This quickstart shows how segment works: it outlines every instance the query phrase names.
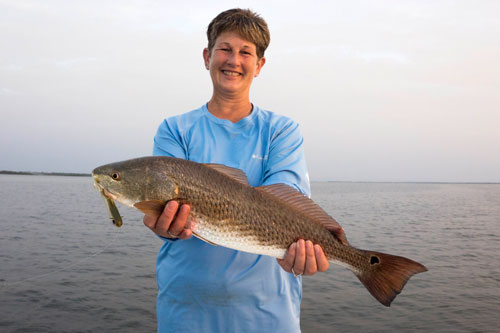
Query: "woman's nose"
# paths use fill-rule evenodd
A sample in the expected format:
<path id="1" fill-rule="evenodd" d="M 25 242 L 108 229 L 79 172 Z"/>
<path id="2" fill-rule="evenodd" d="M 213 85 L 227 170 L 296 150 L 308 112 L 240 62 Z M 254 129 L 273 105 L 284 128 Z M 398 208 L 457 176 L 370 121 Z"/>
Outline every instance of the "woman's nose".
<path id="1" fill-rule="evenodd" d="M 241 58 L 238 52 L 231 52 L 231 53 L 228 58 L 228 64 L 235 65 L 235 66 L 240 64 Z"/>

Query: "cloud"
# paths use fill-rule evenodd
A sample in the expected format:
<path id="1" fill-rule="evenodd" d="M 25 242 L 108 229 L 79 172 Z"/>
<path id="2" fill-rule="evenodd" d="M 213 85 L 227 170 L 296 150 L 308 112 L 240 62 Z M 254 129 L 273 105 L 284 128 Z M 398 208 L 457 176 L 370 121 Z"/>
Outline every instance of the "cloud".
<path id="1" fill-rule="evenodd" d="M 22 70 L 23 68 L 22 66 L 14 64 L 6 64 L 8 65 L 4 65 L 0 66 L 0 71 L 14 72 Z"/>
<path id="2" fill-rule="evenodd" d="M 365 52 L 367 53 L 357 52 L 356 55 L 357 57 L 363 60 L 368 63 L 379 62 L 387 62 L 401 64 L 407 64 L 411 62 L 406 55 L 401 53 L 391 52 L 377 51 L 379 52 Z"/>
<path id="3" fill-rule="evenodd" d="M 5 96 L 20 95 L 21 93 L 17 91 L 7 88 L 3 87 L 5 88 L 0 88 L 0 96 Z"/>
<path id="4" fill-rule="evenodd" d="M 5 0 L 1 0 L 0 5 L 7 9 L 14 9 L 20 11 L 26 11 L 30 12 L 37 11 L 48 8 L 48 5 L 41 2 L 25 1 Z"/>
<path id="5" fill-rule="evenodd" d="M 75 57 L 77 58 L 73 58 L 56 61 L 56 65 L 63 68 L 68 69 L 82 65 L 83 65 L 95 62 L 99 60 L 95 57 Z"/>
<path id="6" fill-rule="evenodd" d="M 407 55 L 401 52 L 380 50 L 361 50 L 349 45 L 317 44 L 319 45 L 309 45 L 301 47 L 289 47 L 285 49 L 285 53 L 299 55 L 303 54 L 310 55 L 316 55 L 325 54 L 329 56 L 333 55 L 338 58 L 343 59 L 356 59 L 361 60 L 366 63 L 380 63 L 405 64 L 413 63 Z"/>
<path id="7" fill-rule="evenodd" d="M 351 46 L 346 45 L 342 45 L 337 47 L 339 53 L 347 57 L 351 57 L 355 58 L 360 59 L 367 63 L 371 63 L 382 62 L 400 64 L 407 64 L 412 63 L 408 56 L 401 52 L 388 51 L 380 50 L 362 51 L 356 49 Z"/>

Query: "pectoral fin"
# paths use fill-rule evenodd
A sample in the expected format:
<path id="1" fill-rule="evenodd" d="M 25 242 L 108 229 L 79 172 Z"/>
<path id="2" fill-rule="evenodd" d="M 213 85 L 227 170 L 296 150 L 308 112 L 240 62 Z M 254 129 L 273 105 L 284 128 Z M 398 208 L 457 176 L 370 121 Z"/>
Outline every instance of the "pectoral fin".
<path id="1" fill-rule="evenodd" d="M 144 201 L 135 203 L 134 206 L 136 208 L 142 212 L 147 215 L 154 216 L 160 216 L 166 204 L 166 201 L 156 200 L 152 200 L 148 201 Z"/>

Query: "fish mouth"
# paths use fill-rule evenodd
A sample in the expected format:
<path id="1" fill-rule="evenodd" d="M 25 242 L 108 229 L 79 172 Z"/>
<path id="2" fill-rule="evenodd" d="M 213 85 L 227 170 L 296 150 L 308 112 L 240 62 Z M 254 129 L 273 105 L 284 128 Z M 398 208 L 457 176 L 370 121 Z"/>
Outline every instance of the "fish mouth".
<path id="1" fill-rule="evenodd" d="M 118 197 L 110 192 L 103 188 L 102 187 L 102 191 L 103 195 L 113 200 L 117 200 Z"/>
<path id="2" fill-rule="evenodd" d="M 99 191 L 102 195 L 112 200 L 117 200 L 117 195 L 114 194 L 105 189 L 100 183 L 98 179 L 94 176 L 94 188 Z"/>

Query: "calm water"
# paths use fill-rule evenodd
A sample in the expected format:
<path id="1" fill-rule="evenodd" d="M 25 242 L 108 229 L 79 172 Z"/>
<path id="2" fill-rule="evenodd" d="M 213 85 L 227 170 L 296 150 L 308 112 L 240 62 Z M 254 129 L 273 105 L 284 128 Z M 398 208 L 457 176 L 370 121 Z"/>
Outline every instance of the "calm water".
<path id="1" fill-rule="evenodd" d="M 430 271 L 413 277 L 390 308 L 383 307 L 374 300 L 351 273 L 342 267 L 332 266 L 327 273 L 305 278 L 301 320 L 303 332 L 412 332 L 419 331 L 442 332 L 498 332 L 500 301 L 500 185 L 356 183 L 313 183 L 313 199 L 341 222 L 352 245 L 406 256 L 424 263 Z M 156 330 L 155 313 L 155 257 L 161 243 L 141 222 L 141 214 L 119 205 L 125 224 L 120 230 L 109 223 L 102 198 L 93 190 L 91 178 L 43 176 L 0 176 L 0 332 L 152 332 Z"/>

